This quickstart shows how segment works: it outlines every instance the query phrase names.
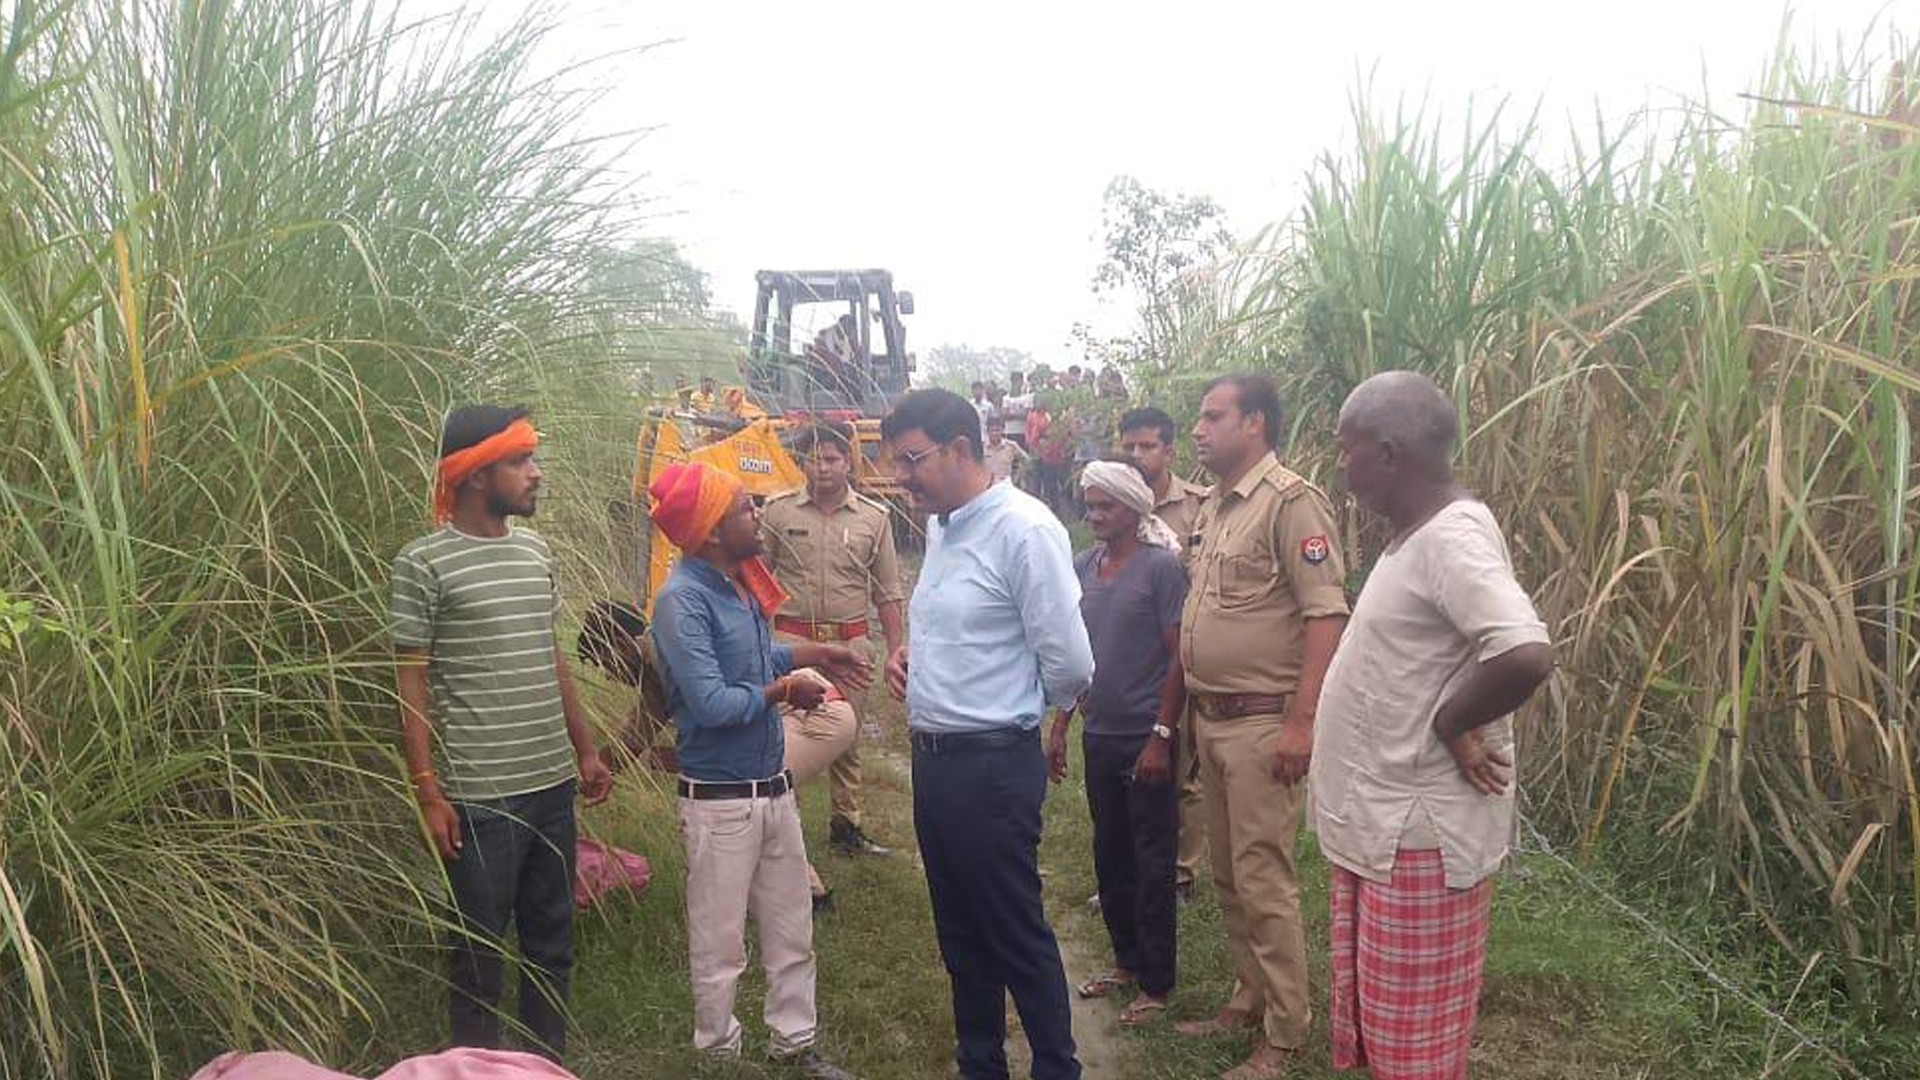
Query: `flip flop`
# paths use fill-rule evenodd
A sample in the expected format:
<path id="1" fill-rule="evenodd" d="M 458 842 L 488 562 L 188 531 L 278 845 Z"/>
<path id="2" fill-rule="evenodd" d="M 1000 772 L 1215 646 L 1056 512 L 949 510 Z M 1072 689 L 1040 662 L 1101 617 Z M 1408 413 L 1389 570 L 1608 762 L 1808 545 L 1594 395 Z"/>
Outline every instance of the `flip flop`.
<path id="1" fill-rule="evenodd" d="M 1094 999 L 1105 998 L 1117 990 L 1133 986 L 1132 979 L 1118 977 L 1115 972 L 1109 972 L 1082 983 L 1076 991 L 1081 999 Z"/>
<path id="2" fill-rule="evenodd" d="M 1152 1022 L 1167 1010 L 1168 1002 L 1149 999 L 1137 999 L 1122 1010 L 1118 1017 L 1118 1022 L 1124 1026 L 1143 1026 Z"/>

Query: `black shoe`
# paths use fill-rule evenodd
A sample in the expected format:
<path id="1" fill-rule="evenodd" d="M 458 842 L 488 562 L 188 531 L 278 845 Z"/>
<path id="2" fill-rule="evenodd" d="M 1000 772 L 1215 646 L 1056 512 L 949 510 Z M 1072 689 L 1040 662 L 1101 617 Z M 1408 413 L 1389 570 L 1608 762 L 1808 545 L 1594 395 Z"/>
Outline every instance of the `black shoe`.
<path id="1" fill-rule="evenodd" d="M 812 911 L 816 914 L 831 912 L 834 908 L 833 890 L 828 889 L 824 892 L 812 895 Z"/>
<path id="2" fill-rule="evenodd" d="M 850 856 L 860 855 L 882 857 L 892 855 L 892 850 L 875 842 L 856 825 L 836 816 L 830 823 L 830 847 L 839 854 Z"/>
<path id="3" fill-rule="evenodd" d="M 774 1064 L 789 1075 L 816 1080 L 854 1080 L 853 1074 L 828 1061 L 811 1047 L 790 1055 L 773 1055 L 771 1059 Z"/>

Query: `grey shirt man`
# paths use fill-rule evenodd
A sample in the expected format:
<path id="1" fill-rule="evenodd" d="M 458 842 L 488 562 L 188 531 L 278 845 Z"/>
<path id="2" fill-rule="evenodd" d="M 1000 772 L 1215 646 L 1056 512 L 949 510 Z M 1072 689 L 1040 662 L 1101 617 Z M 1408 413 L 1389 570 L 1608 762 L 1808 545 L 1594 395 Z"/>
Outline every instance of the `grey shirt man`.
<path id="1" fill-rule="evenodd" d="M 1187 577 L 1178 554 L 1142 543 L 1111 578 L 1102 579 L 1097 572 L 1106 548 L 1099 544 L 1074 559 L 1082 590 L 1081 609 L 1095 660 L 1094 680 L 1085 702 L 1085 733 L 1097 736 L 1145 736 L 1156 721 L 1161 691 L 1171 660 L 1165 641 L 1166 630 L 1177 628 L 1187 592 Z"/>

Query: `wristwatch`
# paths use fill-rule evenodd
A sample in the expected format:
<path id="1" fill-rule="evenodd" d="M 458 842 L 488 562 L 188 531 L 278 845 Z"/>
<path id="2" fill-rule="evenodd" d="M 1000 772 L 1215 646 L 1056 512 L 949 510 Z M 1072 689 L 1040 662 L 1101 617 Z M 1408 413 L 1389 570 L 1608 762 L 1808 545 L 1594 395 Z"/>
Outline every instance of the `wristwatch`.
<path id="1" fill-rule="evenodd" d="M 1173 733 L 1169 727 L 1163 724 L 1155 723 L 1151 729 L 1152 734 L 1164 740 L 1171 740 Z"/>

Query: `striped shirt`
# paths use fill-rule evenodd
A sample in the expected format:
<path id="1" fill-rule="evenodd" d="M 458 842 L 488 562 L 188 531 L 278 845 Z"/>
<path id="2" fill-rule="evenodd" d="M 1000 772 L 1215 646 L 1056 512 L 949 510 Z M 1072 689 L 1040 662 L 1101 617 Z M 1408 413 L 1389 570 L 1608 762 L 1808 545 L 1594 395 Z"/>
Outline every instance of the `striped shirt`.
<path id="1" fill-rule="evenodd" d="M 539 536 L 516 528 L 500 539 L 466 535 L 449 525 L 406 546 L 393 561 L 392 634 L 396 648 L 427 651 L 433 717 L 438 727 L 443 786 L 451 798 L 468 801 L 497 799 L 546 789 L 576 777 L 576 764 L 566 727 L 555 659 L 555 620 L 560 602 L 550 550 Z"/>

